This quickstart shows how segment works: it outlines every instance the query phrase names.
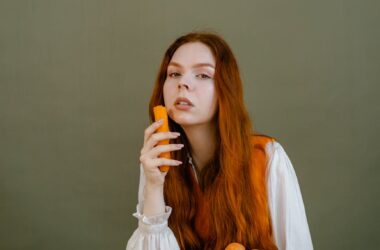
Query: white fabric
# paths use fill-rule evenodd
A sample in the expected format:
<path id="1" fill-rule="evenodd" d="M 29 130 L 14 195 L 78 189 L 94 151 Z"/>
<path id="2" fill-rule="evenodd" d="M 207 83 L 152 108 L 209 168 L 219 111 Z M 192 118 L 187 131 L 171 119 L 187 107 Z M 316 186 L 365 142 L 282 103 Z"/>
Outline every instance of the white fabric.
<path id="1" fill-rule="evenodd" d="M 272 221 L 272 225 L 275 241 L 279 250 L 313 250 L 313 247 L 301 193 L 296 174 L 291 162 L 283 148 L 279 142 L 276 141 L 268 143 L 266 149 L 268 154 L 269 164 L 267 176 L 268 194 L 268 200 Z M 126 249 L 129 250 L 150 250 L 167 249 L 174 250 L 179 249 L 175 236 L 168 226 L 167 221 L 171 212 L 171 207 L 167 206 L 164 214 L 151 217 L 142 216 L 143 206 L 143 192 L 145 184 L 145 178 L 142 166 L 140 164 L 140 182 L 139 187 L 137 211 L 133 214 L 139 221 L 138 227 L 129 240 Z"/>
<path id="2" fill-rule="evenodd" d="M 313 247 L 301 193 L 296 174 L 291 162 L 283 148 L 277 141 L 267 144 L 267 148 L 269 156 L 269 163 L 267 185 L 268 183 L 268 201 L 271 214 L 273 231 L 276 244 L 279 250 L 312 250 Z"/>

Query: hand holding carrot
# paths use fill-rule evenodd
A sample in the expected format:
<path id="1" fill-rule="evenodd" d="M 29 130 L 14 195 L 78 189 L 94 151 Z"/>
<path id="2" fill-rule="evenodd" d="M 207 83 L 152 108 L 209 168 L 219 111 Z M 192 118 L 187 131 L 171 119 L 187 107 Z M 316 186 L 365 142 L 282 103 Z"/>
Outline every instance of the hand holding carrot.
<path id="1" fill-rule="evenodd" d="M 140 159 L 140 163 L 142 164 L 146 178 L 146 184 L 150 186 L 158 186 L 163 185 L 166 172 L 162 172 L 159 170 L 159 166 L 179 166 L 182 162 L 176 160 L 159 157 L 163 153 L 182 149 L 184 144 L 173 144 L 159 145 L 159 141 L 173 139 L 178 137 L 180 133 L 172 132 L 156 132 L 157 129 L 162 125 L 162 121 L 158 121 L 153 123 L 145 130 L 144 135 L 144 144 L 141 150 Z"/>

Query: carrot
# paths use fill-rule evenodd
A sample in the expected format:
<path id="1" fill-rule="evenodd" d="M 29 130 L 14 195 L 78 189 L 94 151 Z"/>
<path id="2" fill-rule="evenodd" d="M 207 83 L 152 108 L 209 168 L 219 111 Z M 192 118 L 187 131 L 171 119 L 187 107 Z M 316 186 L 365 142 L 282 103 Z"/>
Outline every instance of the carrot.
<path id="1" fill-rule="evenodd" d="M 156 121 L 163 119 L 163 123 L 157 130 L 157 132 L 167 132 L 169 131 L 168 120 L 167 112 L 165 107 L 161 105 L 157 106 L 156 105 L 153 109 L 154 116 Z M 171 159 L 171 155 L 170 152 L 164 152 L 160 154 L 160 157 Z M 166 172 L 168 171 L 170 166 L 164 165 L 160 166 L 159 167 L 160 171 L 162 172 Z M 169 144 L 169 140 L 163 140 L 159 142 L 158 145 L 162 145 Z"/>
<path id="2" fill-rule="evenodd" d="M 245 250 L 245 247 L 242 245 L 238 243 L 233 242 L 235 243 L 231 243 L 224 249 L 227 250 Z"/>

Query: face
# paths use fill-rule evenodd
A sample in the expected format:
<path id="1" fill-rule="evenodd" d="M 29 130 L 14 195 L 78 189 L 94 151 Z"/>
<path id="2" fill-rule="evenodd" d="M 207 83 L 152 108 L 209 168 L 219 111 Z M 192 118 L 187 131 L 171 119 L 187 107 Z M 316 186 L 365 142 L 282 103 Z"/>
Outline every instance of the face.
<path id="1" fill-rule="evenodd" d="M 214 76 L 215 72 L 215 60 L 211 51 L 207 46 L 199 42 L 194 42 L 181 45 L 174 54 L 167 68 L 167 74 L 163 89 L 164 99 L 165 105 L 168 111 L 170 118 L 180 125 L 185 126 L 200 125 L 210 123 L 215 115 L 217 104 L 217 98 L 215 88 Z"/>

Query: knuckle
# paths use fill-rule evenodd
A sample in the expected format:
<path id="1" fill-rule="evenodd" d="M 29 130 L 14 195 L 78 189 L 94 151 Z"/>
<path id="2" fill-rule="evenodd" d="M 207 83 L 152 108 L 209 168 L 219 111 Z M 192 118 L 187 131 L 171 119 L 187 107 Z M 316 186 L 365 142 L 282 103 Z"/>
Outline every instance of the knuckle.
<path id="1" fill-rule="evenodd" d="M 152 135 L 152 139 L 155 141 L 158 141 L 159 138 L 157 137 L 159 137 L 156 133 Z"/>
<path id="2" fill-rule="evenodd" d="M 165 164 L 165 159 L 164 158 L 160 158 L 159 161 L 159 165 L 161 166 Z"/>
<path id="3" fill-rule="evenodd" d="M 155 146 L 157 147 L 153 147 L 150 152 L 152 154 L 157 154 L 159 151 L 158 152 L 159 146 Z"/>
<path id="4" fill-rule="evenodd" d="M 169 145 L 159 145 L 158 148 L 160 153 L 167 151 L 168 150 L 167 146 Z"/>

